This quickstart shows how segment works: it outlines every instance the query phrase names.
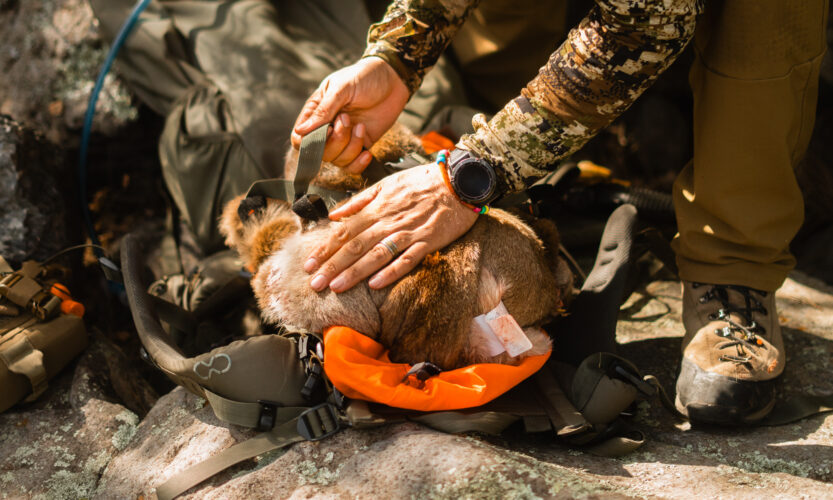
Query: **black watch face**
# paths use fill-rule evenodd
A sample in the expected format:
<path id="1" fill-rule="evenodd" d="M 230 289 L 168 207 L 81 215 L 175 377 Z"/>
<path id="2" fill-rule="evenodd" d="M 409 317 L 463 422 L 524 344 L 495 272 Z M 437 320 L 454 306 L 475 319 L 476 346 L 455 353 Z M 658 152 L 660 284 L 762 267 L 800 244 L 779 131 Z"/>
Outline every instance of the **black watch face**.
<path id="1" fill-rule="evenodd" d="M 482 204 L 487 202 L 494 191 L 495 187 L 495 175 L 490 165 L 476 159 L 466 159 L 456 166 L 453 175 L 454 187 L 460 197 L 469 203 L 478 204 Z"/>

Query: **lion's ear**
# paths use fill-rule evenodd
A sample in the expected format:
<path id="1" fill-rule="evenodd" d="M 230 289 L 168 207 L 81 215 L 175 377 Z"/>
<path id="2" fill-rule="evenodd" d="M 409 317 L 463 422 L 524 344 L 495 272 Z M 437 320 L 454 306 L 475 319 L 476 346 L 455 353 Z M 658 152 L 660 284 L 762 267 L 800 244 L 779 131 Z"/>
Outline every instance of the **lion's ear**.
<path id="1" fill-rule="evenodd" d="M 225 236 L 227 245 L 238 252 L 246 268 L 254 272 L 262 261 L 281 247 L 283 240 L 301 229 L 299 218 L 291 209 L 289 202 L 261 197 L 246 198 L 242 195 L 235 198 L 226 205 L 220 219 L 220 232 Z"/>
<path id="2" fill-rule="evenodd" d="M 243 223 L 240 216 L 239 211 L 242 202 L 245 198 L 245 194 L 241 194 L 226 204 L 220 217 L 219 226 L 220 233 L 224 236 L 226 245 L 233 249 L 237 250 L 241 253 L 240 248 L 243 236 Z"/>

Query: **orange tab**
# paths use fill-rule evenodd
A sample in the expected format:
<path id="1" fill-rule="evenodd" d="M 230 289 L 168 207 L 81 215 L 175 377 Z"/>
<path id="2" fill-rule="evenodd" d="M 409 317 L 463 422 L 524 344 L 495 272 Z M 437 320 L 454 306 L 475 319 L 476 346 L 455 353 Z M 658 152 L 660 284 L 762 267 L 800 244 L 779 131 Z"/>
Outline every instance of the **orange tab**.
<path id="1" fill-rule="evenodd" d="M 60 283 L 54 283 L 50 289 L 50 292 L 62 300 L 60 310 L 65 314 L 71 314 L 79 317 L 83 317 L 85 313 L 85 307 L 79 302 L 73 300 L 67 287 Z"/>
<path id="2" fill-rule="evenodd" d="M 430 131 L 420 137 L 423 148 L 428 155 L 445 149 L 449 151 L 454 150 L 456 146 L 452 140 L 435 131 Z"/>
<path id="3" fill-rule="evenodd" d="M 391 362 L 384 346 L 350 328 L 337 326 L 328 328 L 324 333 L 325 356 L 324 370 L 332 384 L 347 397 L 379 403 L 398 408 L 425 411 L 455 410 L 480 406 L 493 400 L 529 377 L 542 367 L 551 353 L 527 357 L 517 366 L 489 363 L 483 363 L 443 372 L 436 376 L 429 378 L 419 387 L 404 382 L 411 365 Z"/>

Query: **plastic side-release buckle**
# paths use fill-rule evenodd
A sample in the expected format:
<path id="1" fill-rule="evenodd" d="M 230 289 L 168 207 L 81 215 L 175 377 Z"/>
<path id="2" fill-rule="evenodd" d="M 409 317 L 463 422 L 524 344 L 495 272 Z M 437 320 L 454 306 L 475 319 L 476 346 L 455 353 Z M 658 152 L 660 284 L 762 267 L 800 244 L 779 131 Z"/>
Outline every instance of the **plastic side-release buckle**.
<path id="1" fill-rule="evenodd" d="M 277 409 L 281 405 L 275 402 L 264 400 L 258 400 L 258 404 L 261 406 L 257 425 L 255 429 L 261 432 L 265 432 L 273 429 L 276 423 Z"/>
<path id="2" fill-rule="evenodd" d="M 425 361 L 416 364 L 412 366 L 403 379 L 402 382 L 408 385 L 413 385 L 421 389 L 429 378 L 439 375 L 443 371 L 439 367 L 429 362 Z M 417 380 L 412 381 L 412 377 Z"/>
<path id="3" fill-rule="evenodd" d="M 312 400 L 319 389 L 322 385 L 323 381 L 323 369 L 321 363 L 314 360 L 310 360 L 309 367 L 307 371 L 307 378 L 301 391 L 301 396 L 306 400 Z"/>
<path id="4" fill-rule="evenodd" d="M 298 338 L 297 345 L 299 359 L 303 364 L 307 377 L 300 392 L 302 397 L 308 401 L 316 400 L 320 401 L 322 398 L 317 399 L 324 384 L 324 376 L 321 358 L 323 353 L 321 349 L 322 343 L 314 336 L 306 334 Z"/>
<path id="5" fill-rule="evenodd" d="M 338 415 L 334 406 L 328 403 L 325 403 L 312 407 L 299 415 L 296 429 L 299 435 L 310 441 L 315 441 L 323 439 L 332 435 L 339 431 L 341 427 Z"/>

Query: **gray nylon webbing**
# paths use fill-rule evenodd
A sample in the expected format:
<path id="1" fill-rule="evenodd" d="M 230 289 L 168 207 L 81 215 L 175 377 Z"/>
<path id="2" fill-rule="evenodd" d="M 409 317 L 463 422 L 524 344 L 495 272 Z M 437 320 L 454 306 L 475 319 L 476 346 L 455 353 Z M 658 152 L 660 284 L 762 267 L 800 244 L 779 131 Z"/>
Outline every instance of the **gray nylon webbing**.
<path id="1" fill-rule="evenodd" d="M 253 183 L 246 196 L 263 196 L 269 198 L 282 200 L 290 202 L 294 201 L 295 197 L 294 185 L 292 181 L 281 179 L 267 179 Z M 306 192 L 312 194 L 317 194 L 324 200 L 328 207 L 332 207 L 336 203 L 348 197 L 349 193 L 341 191 L 332 190 L 318 186 L 313 185 L 308 187 Z"/>
<path id="2" fill-rule="evenodd" d="M 324 200 L 328 207 L 331 207 L 348 196 L 345 192 L 332 190 L 318 186 L 310 186 L 311 181 L 317 176 L 322 162 L 329 124 L 325 124 L 304 137 L 301 143 L 294 182 L 284 179 L 268 179 L 254 182 L 245 196 L 264 196 L 270 198 L 284 200 L 290 203 L 305 193 L 316 194 Z"/>
<path id="3" fill-rule="evenodd" d="M 583 416 L 567 398 L 553 374 L 545 367 L 534 374 L 539 392 L 539 401 L 551 422 L 554 430 L 558 436 L 563 437 L 579 434 L 588 430 L 591 426 Z"/>
<path id="4" fill-rule="evenodd" d="M 242 461 L 276 449 L 282 448 L 305 439 L 296 431 L 297 417 L 269 431 L 235 445 L 206 460 L 178 473 L 156 488 L 156 492 L 159 500 L 170 500 L 218 473 Z"/>
<path id="5" fill-rule="evenodd" d="M 323 157 L 329 123 L 321 126 L 303 137 L 300 148 L 297 169 L 293 185 L 295 197 L 306 192 L 310 183 L 318 174 Z"/>

